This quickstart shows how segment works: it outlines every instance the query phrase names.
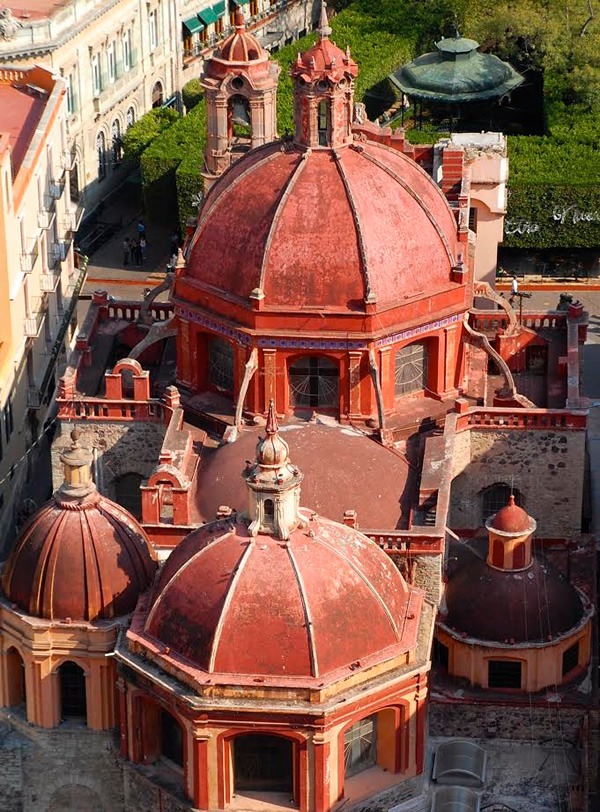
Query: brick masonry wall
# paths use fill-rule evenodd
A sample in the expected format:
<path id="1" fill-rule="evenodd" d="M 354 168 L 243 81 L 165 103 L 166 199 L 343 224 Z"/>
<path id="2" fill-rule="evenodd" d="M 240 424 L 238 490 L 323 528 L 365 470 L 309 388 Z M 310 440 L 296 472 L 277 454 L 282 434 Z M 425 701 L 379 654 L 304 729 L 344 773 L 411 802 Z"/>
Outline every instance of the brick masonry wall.
<path id="1" fill-rule="evenodd" d="M 472 431 L 470 463 L 453 481 L 451 493 L 450 527 L 455 530 L 480 528 L 483 524 L 481 492 L 496 483 L 514 484 L 524 497 L 524 506 L 537 522 L 537 535 L 546 538 L 563 538 L 580 533 L 584 475 L 585 433 L 578 431 Z"/>
<path id="2" fill-rule="evenodd" d="M 177 799 L 174 794 L 165 789 L 158 786 L 142 773 L 146 770 L 150 772 L 149 768 L 136 768 L 124 763 L 123 768 L 124 790 L 124 799 L 123 812 L 141 812 L 141 810 L 167 812 L 186 812 L 191 809 L 190 804 Z"/>
<path id="3" fill-rule="evenodd" d="M 96 461 L 94 474 L 96 482 L 101 493 L 111 499 L 115 498 L 115 480 L 126 473 L 135 473 L 146 479 L 157 464 L 166 429 L 162 423 L 126 422 L 103 422 L 81 421 L 75 422 L 63 423 L 52 445 L 52 471 L 54 488 L 58 488 L 63 482 L 63 468 L 59 455 L 71 445 L 70 433 L 75 427 L 83 433 L 79 441 L 82 446 L 90 451 Z"/>
<path id="4" fill-rule="evenodd" d="M 493 738 L 528 741 L 549 741 L 562 739 L 570 744 L 577 744 L 581 723 L 587 711 L 580 709 L 563 709 L 556 707 L 536 708 L 486 704 L 476 705 L 463 703 L 445 704 L 432 701 L 429 706 L 429 732 L 431 736 L 478 738 Z"/>

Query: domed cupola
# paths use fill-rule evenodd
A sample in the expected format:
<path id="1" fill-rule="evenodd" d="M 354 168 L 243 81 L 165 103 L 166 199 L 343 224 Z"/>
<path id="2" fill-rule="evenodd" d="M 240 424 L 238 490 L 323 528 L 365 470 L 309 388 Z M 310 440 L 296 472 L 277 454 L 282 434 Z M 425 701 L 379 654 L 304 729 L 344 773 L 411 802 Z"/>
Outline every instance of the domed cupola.
<path id="1" fill-rule="evenodd" d="M 304 54 L 300 54 L 290 70 L 295 89 L 295 142 L 308 147 L 339 147 L 352 142 L 353 138 L 351 130 L 354 92 L 354 80 L 358 73 L 358 65 L 351 59 L 349 49 L 343 51 L 329 39 L 331 32 L 327 17 L 326 5 L 323 1 L 318 42 Z"/>
<path id="2" fill-rule="evenodd" d="M 269 408 L 266 429 L 266 436 L 257 443 L 255 464 L 248 464 L 243 476 L 248 487 L 250 523 L 249 528 L 250 533 L 255 536 L 260 532 L 272 533 L 283 539 L 288 539 L 291 530 L 305 526 L 306 522 L 299 512 L 300 485 L 304 477 L 299 470 L 291 464 L 288 457 L 289 449 L 287 444 L 279 435 L 274 403 L 271 398 Z"/>
<path id="3" fill-rule="evenodd" d="M 122 616 L 132 611 L 140 594 L 151 584 L 156 568 L 155 558 L 144 530 L 128 512 L 100 494 L 91 478 L 88 456 L 79 444 L 79 431 L 72 431 L 72 446 L 61 455 L 66 478 L 51 500 L 34 514 L 22 531 L 5 566 L 2 578 L 2 586 L 7 598 L 29 615 L 50 620 L 94 621 Z"/>

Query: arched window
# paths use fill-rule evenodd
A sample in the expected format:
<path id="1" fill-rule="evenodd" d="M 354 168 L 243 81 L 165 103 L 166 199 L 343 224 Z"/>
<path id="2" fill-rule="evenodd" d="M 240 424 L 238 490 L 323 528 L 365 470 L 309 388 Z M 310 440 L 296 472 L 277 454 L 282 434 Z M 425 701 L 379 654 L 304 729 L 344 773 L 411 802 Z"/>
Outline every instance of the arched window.
<path id="1" fill-rule="evenodd" d="M 427 388 L 428 370 L 428 349 L 425 343 L 418 342 L 402 348 L 397 351 L 395 357 L 395 396 L 401 396 Z"/>
<path id="2" fill-rule="evenodd" d="M 82 668 L 74 662 L 66 661 L 59 667 L 58 672 L 60 684 L 61 710 L 62 719 L 69 718 L 87 719 L 86 686 L 85 674 Z"/>
<path id="3" fill-rule="evenodd" d="M 114 484 L 115 490 L 115 500 L 135 517 L 139 519 L 141 516 L 141 494 L 140 487 L 143 478 L 139 473 L 130 472 L 121 475 L 116 479 Z"/>
<path id="4" fill-rule="evenodd" d="M 493 541 L 492 552 L 492 563 L 494 567 L 502 568 L 504 564 L 504 545 L 501 539 L 497 538 Z"/>
<path id="5" fill-rule="evenodd" d="M 520 542 L 515 545 L 513 553 L 513 559 L 512 564 L 513 568 L 521 568 L 525 566 L 525 550 L 526 550 L 524 542 Z"/>
<path id="6" fill-rule="evenodd" d="M 320 146 L 328 146 L 329 142 L 329 114 L 328 103 L 325 101 L 320 101 L 318 105 L 317 119 L 318 139 Z"/>
<path id="7" fill-rule="evenodd" d="M 215 336 L 209 339 L 209 379 L 211 384 L 222 391 L 233 392 L 234 386 L 234 349 L 232 343 Z"/>
<path id="8" fill-rule="evenodd" d="M 111 128 L 112 154 L 112 160 L 114 165 L 118 164 L 122 159 L 123 150 L 122 145 L 121 127 L 119 119 L 115 119 L 112 123 Z"/>
<path id="9" fill-rule="evenodd" d="M 345 776 L 349 777 L 372 767 L 377 763 L 377 715 L 371 715 L 352 725 L 344 734 L 344 754 Z"/>
<path id="10" fill-rule="evenodd" d="M 161 755 L 178 766 L 183 768 L 184 762 L 184 751 L 183 730 L 180 724 L 171 714 L 164 710 L 161 710 L 160 715 L 161 747 Z"/>
<path id="11" fill-rule="evenodd" d="M 135 111 L 134 107 L 129 107 L 126 112 L 126 127 L 128 128 L 134 124 L 136 119 L 135 115 Z"/>
<path id="12" fill-rule="evenodd" d="M 263 792 L 291 792 L 293 787 L 293 766 L 292 761 L 293 747 L 291 741 L 282 737 L 256 734 L 244 734 L 236 737 L 233 743 L 234 765 L 234 792 L 246 791 Z"/>
<path id="13" fill-rule="evenodd" d="M 514 496 L 516 505 L 523 507 L 523 501 L 522 494 L 516 489 L 505 483 L 496 483 L 481 492 L 482 508 L 482 513 L 483 521 L 485 521 L 496 513 L 502 508 L 508 505 L 510 494 Z"/>
<path id="14" fill-rule="evenodd" d="M 100 131 L 98 134 L 96 140 L 96 144 L 98 167 L 98 179 L 101 180 L 106 176 L 107 169 L 106 142 L 104 132 Z"/>
<path id="15" fill-rule="evenodd" d="M 26 704 L 26 693 L 25 670 L 24 661 L 16 648 L 12 647 L 7 650 L 6 655 L 7 701 L 10 707 L 22 705 Z"/>
<path id="16" fill-rule="evenodd" d="M 294 407 L 339 407 L 339 369 L 337 364 L 329 358 L 322 356 L 305 356 L 295 360 L 289 367 L 290 387 L 290 401 Z"/>
<path id="17" fill-rule="evenodd" d="M 160 81 L 157 81 L 154 86 L 152 92 L 152 107 L 154 108 L 161 107 L 163 103 L 163 87 Z"/>

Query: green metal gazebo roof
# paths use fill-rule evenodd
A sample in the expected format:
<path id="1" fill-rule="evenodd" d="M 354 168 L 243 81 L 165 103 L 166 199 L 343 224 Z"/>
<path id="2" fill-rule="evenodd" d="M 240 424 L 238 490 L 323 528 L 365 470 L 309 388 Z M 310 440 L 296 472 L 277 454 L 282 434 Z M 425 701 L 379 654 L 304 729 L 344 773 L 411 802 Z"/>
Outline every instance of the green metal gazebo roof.
<path id="1" fill-rule="evenodd" d="M 456 37 L 445 38 L 436 43 L 437 52 L 426 53 L 392 73 L 389 78 L 405 95 L 418 99 L 440 103 L 455 104 L 499 98 L 509 94 L 524 81 L 523 77 L 508 63 L 491 54 L 482 54 L 477 51 L 479 44 L 475 40 L 460 37 L 457 33 Z"/>

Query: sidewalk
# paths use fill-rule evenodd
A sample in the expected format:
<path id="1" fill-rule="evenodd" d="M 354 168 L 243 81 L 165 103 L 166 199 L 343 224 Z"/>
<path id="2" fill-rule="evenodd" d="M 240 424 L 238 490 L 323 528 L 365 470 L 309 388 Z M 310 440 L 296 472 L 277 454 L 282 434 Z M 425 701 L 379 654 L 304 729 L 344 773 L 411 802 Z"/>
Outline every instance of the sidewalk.
<path id="1" fill-rule="evenodd" d="M 105 216 L 113 221 L 124 223 L 123 227 L 110 239 L 90 256 L 86 282 L 82 291 L 82 298 L 89 298 L 95 289 L 105 290 L 116 298 L 129 299 L 142 298 L 144 289 L 158 285 L 165 275 L 166 265 L 170 257 L 170 238 L 173 230 L 166 224 L 149 223 L 144 218 L 136 194 L 125 188 L 111 205 Z M 123 241 L 128 236 L 132 242 L 137 236 L 136 225 L 141 219 L 145 223 L 147 245 L 146 260 L 141 267 L 123 265 Z"/>

